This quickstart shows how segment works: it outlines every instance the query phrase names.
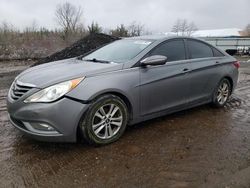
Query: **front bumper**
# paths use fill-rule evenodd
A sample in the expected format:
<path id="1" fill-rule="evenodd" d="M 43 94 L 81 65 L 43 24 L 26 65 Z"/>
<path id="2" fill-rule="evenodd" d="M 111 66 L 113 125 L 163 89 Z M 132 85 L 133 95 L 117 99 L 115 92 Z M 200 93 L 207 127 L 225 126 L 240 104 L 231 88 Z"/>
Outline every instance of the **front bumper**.
<path id="1" fill-rule="evenodd" d="M 21 100 L 13 101 L 9 95 L 7 101 L 7 108 L 9 115 L 11 123 L 17 128 L 25 134 L 37 140 L 51 142 L 75 142 L 77 139 L 77 128 L 82 117 L 84 113 L 88 108 L 89 104 L 83 104 L 79 102 L 65 97 L 55 102 L 51 103 L 34 103 L 26 104 Z M 54 131 L 39 131 L 35 130 L 29 126 L 36 123 L 40 123 L 48 125 L 53 127 Z"/>

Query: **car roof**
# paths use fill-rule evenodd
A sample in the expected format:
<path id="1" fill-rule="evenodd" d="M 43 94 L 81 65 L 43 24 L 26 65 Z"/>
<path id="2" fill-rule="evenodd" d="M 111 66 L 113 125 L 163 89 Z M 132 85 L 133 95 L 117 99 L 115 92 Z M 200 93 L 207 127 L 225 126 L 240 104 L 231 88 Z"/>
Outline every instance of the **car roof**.
<path id="1" fill-rule="evenodd" d="M 163 34 L 159 34 L 157 35 L 149 35 L 134 37 L 130 37 L 124 38 L 122 39 L 133 40 L 146 40 L 157 41 L 161 40 L 174 39 L 193 39 L 203 41 L 205 41 L 200 39 L 200 38 L 189 37 L 187 36 L 183 36 L 169 35 Z"/>
<path id="2" fill-rule="evenodd" d="M 172 34 L 159 34 L 155 35 L 148 35 L 135 37 L 131 37 L 123 38 L 123 40 L 148 40 L 153 42 L 158 41 L 160 42 L 171 39 L 191 39 L 205 43 L 210 46 L 217 49 L 218 50 L 225 55 L 226 55 L 226 53 L 220 49 L 204 40 L 204 38 L 193 37 L 187 36 L 179 36 Z"/>

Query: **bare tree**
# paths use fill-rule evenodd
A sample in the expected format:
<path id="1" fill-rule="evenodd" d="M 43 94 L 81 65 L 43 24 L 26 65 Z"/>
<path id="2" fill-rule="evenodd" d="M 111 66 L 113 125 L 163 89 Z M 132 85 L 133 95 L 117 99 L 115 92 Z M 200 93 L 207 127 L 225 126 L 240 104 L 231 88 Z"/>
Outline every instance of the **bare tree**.
<path id="1" fill-rule="evenodd" d="M 191 36 L 194 32 L 198 30 L 198 29 L 195 23 L 193 22 L 192 22 L 188 24 L 187 35 L 187 36 Z"/>
<path id="2" fill-rule="evenodd" d="M 65 39 L 66 39 L 70 33 L 73 33 L 77 31 L 77 28 L 81 21 L 82 13 L 82 9 L 79 5 L 79 7 L 77 7 L 73 5 L 68 2 L 63 3 L 65 4 L 61 4 L 57 5 L 57 7 L 55 13 L 58 24 L 61 26 L 64 32 L 65 36 L 64 35 Z"/>
<path id="3" fill-rule="evenodd" d="M 5 21 L 3 21 L 0 26 L 0 32 L 1 32 L 5 33 L 14 32 L 15 29 L 14 29 L 13 25 Z"/>
<path id="4" fill-rule="evenodd" d="M 38 25 L 36 20 L 34 19 L 31 24 L 30 29 L 32 32 L 36 32 L 38 29 Z"/>
<path id="5" fill-rule="evenodd" d="M 145 30 L 144 28 L 143 35 L 152 35 L 154 33 L 152 31 L 146 28 Z"/>
<path id="6" fill-rule="evenodd" d="M 139 36 L 143 34 L 142 33 L 144 30 L 144 25 L 139 24 L 134 21 L 134 22 L 131 23 L 128 27 L 128 32 L 129 36 L 133 36 L 131 37 L 135 36 Z"/>
<path id="7" fill-rule="evenodd" d="M 112 36 L 121 37 L 128 37 L 129 36 L 129 32 L 127 28 L 122 24 L 119 26 L 117 26 L 117 28 L 113 30 L 110 31 L 110 33 Z"/>
<path id="8" fill-rule="evenodd" d="M 181 29 L 181 21 L 182 20 L 178 19 L 173 26 L 171 31 L 174 33 L 178 34 L 176 35 L 178 36 Z"/>
<path id="9" fill-rule="evenodd" d="M 100 25 L 96 22 L 92 22 L 90 26 L 88 26 L 88 32 L 91 33 L 101 33 L 103 29 L 101 28 L 103 27 L 99 26 Z"/>
<path id="10" fill-rule="evenodd" d="M 38 31 L 38 25 L 36 20 L 33 20 L 30 26 L 27 26 L 24 30 L 25 33 L 36 33 L 34 32 Z"/>
<path id="11" fill-rule="evenodd" d="M 248 24 L 245 29 L 244 32 L 246 36 L 250 36 L 250 24 Z"/>
<path id="12" fill-rule="evenodd" d="M 178 19 L 173 26 L 171 31 L 174 33 L 176 33 L 178 35 L 182 35 L 182 36 L 186 35 L 189 36 L 193 34 L 197 29 L 197 27 L 194 22 L 190 22 L 190 23 L 185 19 Z"/>
<path id="13" fill-rule="evenodd" d="M 0 45 L 1 47 L 1 43 L 7 43 L 12 41 L 16 36 L 15 36 L 17 31 L 18 31 L 12 24 L 7 22 L 8 21 L 2 21 L 4 22 L 0 23 Z"/>
<path id="14" fill-rule="evenodd" d="M 180 31 L 182 36 L 186 35 L 186 34 L 188 30 L 189 25 L 187 20 L 185 19 L 181 20 L 180 24 L 181 22 L 180 27 Z"/>

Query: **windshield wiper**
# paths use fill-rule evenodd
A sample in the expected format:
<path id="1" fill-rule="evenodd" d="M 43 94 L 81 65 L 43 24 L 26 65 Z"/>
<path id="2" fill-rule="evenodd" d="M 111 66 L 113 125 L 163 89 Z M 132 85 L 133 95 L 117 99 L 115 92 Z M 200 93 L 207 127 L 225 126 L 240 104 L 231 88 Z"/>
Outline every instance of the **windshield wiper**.
<path id="1" fill-rule="evenodd" d="M 103 63 L 111 63 L 109 61 L 101 60 L 94 58 L 92 59 L 83 59 L 81 60 L 94 62 Z"/>

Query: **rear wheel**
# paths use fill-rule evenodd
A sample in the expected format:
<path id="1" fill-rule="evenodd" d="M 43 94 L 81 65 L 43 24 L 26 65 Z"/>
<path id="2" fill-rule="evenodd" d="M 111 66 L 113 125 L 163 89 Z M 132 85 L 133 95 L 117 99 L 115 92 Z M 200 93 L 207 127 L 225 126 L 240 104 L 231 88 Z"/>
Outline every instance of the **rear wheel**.
<path id="1" fill-rule="evenodd" d="M 230 83 L 228 79 L 225 78 L 221 80 L 219 84 L 214 93 L 213 98 L 213 103 L 215 107 L 223 107 L 227 102 L 230 96 L 232 88 Z"/>
<path id="2" fill-rule="evenodd" d="M 85 140 L 92 144 L 98 145 L 102 145 L 111 143 L 117 140 L 121 137 L 125 130 L 127 124 L 128 118 L 128 112 L 126 104 L 118 97 L 114 95 L 104 95 L 99 98 L 93 102 L 80 125 L 80 129 Z"/>

